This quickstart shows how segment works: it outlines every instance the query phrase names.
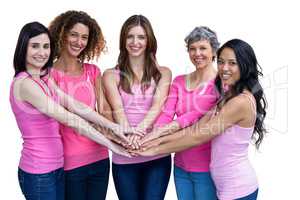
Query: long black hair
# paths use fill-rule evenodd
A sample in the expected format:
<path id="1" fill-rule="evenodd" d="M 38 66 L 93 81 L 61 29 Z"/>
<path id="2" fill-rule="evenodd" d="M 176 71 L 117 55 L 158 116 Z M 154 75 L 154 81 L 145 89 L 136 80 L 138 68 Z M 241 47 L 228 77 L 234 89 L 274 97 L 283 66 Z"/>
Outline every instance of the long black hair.
<path id="1" fill-rule="evenodd" d="M 20 32 L 15 50 L 13 63 L 15 71 L 15 75 L 13 76 L 17 76 L 17 74 L 21 72 L 26 71 L 26 60 L 27 50 L 28 44 L 30 39 L 34 37 L 44 33 L 47 34 L 50 40 L 50 50 L 53 46 L 53 43 L 48 30 L 45 26 L 38 22 L 32 22 L 24 25 Z M 48 73 L 48 69 L 53 66 L 53 55 L 52 50 L 51 50 L 49 58 L 46 64 L 42 67 L 42 71 L 46 70 L 46 74 Z"/>
<path id="2" fill-rule="evenodd" d="M 266 114 L 266 110 L 267 102 L 264 93 L 263 89 L 259 81 L 259 76 L 263 76 L 262 70 L 260 66 L 257 61 L 253 48 L 249 44 L 242 40 L 238 39 L 232 39 L 224 44 L 217 52 L 217 58 L 219 58 L 221 53 L 225 48 L 229 48 L 234 51 L 236 59 L 240 72 L 240 78 L 235 84 L 232 88 L 232 91 L 235 97 L 236 96 L 243 92 L 245 88 L 250 91 L 253 95 L 256 101 L 256 111 L 257 115 L 254 129 L 253 138 L 258 149 L 264 137 L 266 130 L 264 125 L 264 121 Z M 222 84 L 219 75 L 216 79 L 216 87 L 220 94 L 224 93 L 222 92 Z"/>

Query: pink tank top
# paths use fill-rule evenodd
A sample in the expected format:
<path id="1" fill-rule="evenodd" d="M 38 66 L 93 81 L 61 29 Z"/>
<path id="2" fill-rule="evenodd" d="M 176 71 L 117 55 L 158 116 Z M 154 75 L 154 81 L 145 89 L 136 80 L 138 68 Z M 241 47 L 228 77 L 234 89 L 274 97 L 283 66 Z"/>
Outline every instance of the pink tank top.
<path id="1" fill-rule="evenodd" d="M 248 195 L 254 192 L 258 188 L 258 184 L 256 174 L 249 161 L 248 156 L 248 149 L 254 129 L 254 127 L 245 128 L 238 125 L 234 125 L 223 133 L 213 139 L 212 144 L 212 151 L 211 162 L 210 167 L 211 175 L 216 186 L 217 191 L 217 195 L 220 200 L 230 200 L 240 198 Z"/>
<path id="2" fill-rule="evenodd" d="M 21 72 L 14 79 L 11 85 L 10 90 L 10 102 L 12 110 L 14 114 L 20 131 L 22 135 L 23 141 L 23 146 L 20 159 L 19 166 L 21 169 L 29 173 L 37 174 L 46 173 L 57 169 L 63 167 L 63 147 L 60 134 L 59 133 L 59 125 L 57 121 L 53 119 L 42 113 L 30 104 L 24 101 L 20 101 L 15 98 L 13 89 L 15 81 L 22 78 L 30 78 L 26 72 Z M 48 88 L 40 83 L 34 80 L 42 89 L 49 97 L 52 94 L 48 92 Z"/>
<path id="3" fill-rule="evenodd" d="M 137 84 L 132 86 L 131 89 L 132 94 L 127 93 L 123 91 L 121 87 L 119 87 L 119 91 L 122 101 L 124 109 L 124 111 L 127 117 L 130 126 L 135 127 L 142 121 L 152 105 L 153 96 L 155 91 L 156 85 L 153 79 L 150 86 L 145 92 L 145 94 L 143 94 L 141 89 L 141 85 L 137 85 Z M 136 157 L 130 158 L 113 153 L 112 156 L 112 162 L 116 164 L 125 164 L 140 163 L 149 161 L 164 157 L 168 155 L 164 155 L 149 157 L 138 156 Z M 120 70 L 115 70 L 117 80 L 118 80 L 119 83 L 120 74 Z"/>
<path id="4" fill-rule="evenodd" d="M 79 135 L 75 130 L 65 125 L 60 124 L 60 132 L 62 136 L 64 151 L 64 170 L 70 170 L 79 167 L 101 160 L 108 158 L 108 152 L 107 148 L 89 139 L 84 136 Z M 77 76 L 65 74 L 64 72 L 54 69 L 51 70 L 51 76 L 56 82 L 59 87 L 67 94 L 73 97 L 77 100 L 84 103 L 94 109 L 96 108 L 95 84 L 97 78 L 100 74 L 100 71 L 96 65 L 84 63 L 83 66 L 83 73 Z"/>
<path id="5" fill-rule="evenodd" d="M 169 123 L 173 120 L 175 113 L 177 118 L 175 120 L 177 121 L 181 128 L 184 128 L 191 125 L 200 119 L 207 112 L 215 105 L 219 95 L 215 88 L 214 79 L 210 80 L 201 86 L 193 90 L 188 90 L 186 84 L 185 75 L 180 75 L 175 78 L 171 86 L 168 98 L 164 106 L 160 115 L 157 119 L 155 125 L 164 125 Z M 211 154 L 211 143 L 207 141 L 207 143 L 199 145 L 195 147 L 176 153 L 174 158 L 174 162 L 176 166 L 190 172 L 208 172 Z"/>

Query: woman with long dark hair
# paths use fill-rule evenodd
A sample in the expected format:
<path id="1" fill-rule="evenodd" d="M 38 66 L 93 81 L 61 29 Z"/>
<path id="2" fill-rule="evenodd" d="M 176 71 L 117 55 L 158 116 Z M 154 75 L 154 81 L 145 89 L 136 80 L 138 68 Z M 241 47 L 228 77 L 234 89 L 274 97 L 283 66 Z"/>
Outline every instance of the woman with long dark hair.
<path id="1" fill-rule="evenodd" d="M 120 52 L 117 67 L 107 70 L 104 74 L 104 78 L 103 82 L 108 99 L 113 111 L 113 114 L 116 122 L 124 126 L 129 126 L 146 133 L 150 130 L 156 118 L 159 114 L 164 101 L 167 97 L 171 78 L 171 73 L 169 69 L 158 65 L 156 59 L 157 42 L 150 23 L 148 19 L 141 15 L 133 15 L 126 20 L 122 27 L 120 35 Z M 144 157 L 142 156 L 131 158 L 113 154 L 112 161 L 112 169 L 114 181 L 117 193 L 120 200 L 137 200 L 141 199 L 146 200 L 163 200 L 168 184 L 171 167 L 171 159 L 170 155 L 163 155 L 151 157 Z M 129 135 L 130 148 L 138 148 L 141 136 L 137 135 Z"/>
<path id="2" fill-rule="evenodd" d="M 214 182 L 216 186 L 218 199 L 222 200 L 229 199 L 252 200 L 257 198 L 258 190 L 258 184 L 255 172 L 250 163 L 248 157 L 248 147 L 252 139 L 254 139 L 257 149 L 262 141 L 266 130 L 263 123 L 266 115 L 266 102 L 263 91 L 258 78 L 262 74 L 252 47 L 247 43 L 238 39 L 234 39 L 225 43 L 217 52 L 218 72 L 218 77 L 216 80 L 216 85 L 221 97 L 219 102 L 213 112 L 208 113 L 198 122 L 192 126 L 170 135 L 153 140 L 144 145 L 142 151 L 132 151 L 145 156 L 150 156 L 181 151 L 212 140 L 212 151 L 210 167 L 210 171 Z"/>

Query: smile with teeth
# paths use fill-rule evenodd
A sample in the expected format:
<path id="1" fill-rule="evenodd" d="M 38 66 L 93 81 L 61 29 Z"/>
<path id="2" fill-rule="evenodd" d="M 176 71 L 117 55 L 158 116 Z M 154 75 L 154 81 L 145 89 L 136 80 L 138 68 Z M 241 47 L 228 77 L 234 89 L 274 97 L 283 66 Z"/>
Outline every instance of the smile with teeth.
<path id="1" fill-rule="evenodd" d="M 71 49 L 75 51 L 80 51 L 81 49 L 81 47 L 75 46 L 71 46 Z"/>
<path id="2" fill-rule="evenodd" d="M 34 61 L 35 60 L 38 62 L 43 62 L 48 58 L 38 57 L 34 57 Z"/>
<path id="3" fill-rule="evenodd" d="M 221 76 L 223 80 L 228 80 L 231 76 L 231 74 L 229 73 L 222 73 Z"/>

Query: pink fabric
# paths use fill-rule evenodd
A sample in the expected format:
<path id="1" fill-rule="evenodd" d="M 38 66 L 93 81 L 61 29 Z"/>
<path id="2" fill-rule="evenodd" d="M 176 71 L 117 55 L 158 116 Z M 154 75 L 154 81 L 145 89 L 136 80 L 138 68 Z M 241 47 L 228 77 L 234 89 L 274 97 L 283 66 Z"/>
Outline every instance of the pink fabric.
<path id="1" fill-rule="evenodd" d="M 208 111 L 214 106 L 218 98 L 218 95 L 215 89 L 214 83 L 214 79 L 209 81 L 201 87 L 197 88 L 193 90 L 188 90 L 186 86 L 185 79 L 185 75 L 180 75 L 174 79 L 169 94 L 168 99 L 165 105 L 161 114 L 156 121 L 156 126 L 162 126 L 173 121 L 174 116 L 176 113 L 177 118 L 175 119 L 179 124 L 181 128 L 183 128 L 191 125 L 197 121 Z M 187 171 L 194 172 L 205 172 L 209 171 L 210 156 L 211 146 L 209 141 L 208 143 L 179 152 L 175 154 L 175 165 Z"/>
<path id="2" fill-rule="evenodd" d="M 248 157 L 248 147 L 253 133 L 254 127 L 246 128 L 235 125 L 228 129 L 223 133 L 217 137 L 212 141 L 212 152 L 210 168 L 211 174 L 217 189 L 217 195 L 220 200 L 230 200 L 240 198 L 248 195 L 254 192 L 258 188 L 258 184 L 255 172 L 250 163 Z"/>
<path id="3" fill-rule="evenodd" d="M 82 166 L 104 159 L 108 158 L 108 152 L 107 148 L 85 137 L 78 134 L 71 128 L 60 123 L 60 131 L 63 140 L 65 160 L 64 169 L 69 170 Z M 84 103 L 94 109 L 96 108 L 96 104 L 95 85 L 97 77 L 100 75 L 100 71 L 96 65 L 89 64 L 85 63 L 83 66 L 83 74 L 76 76 L 68 75 L 61 71 L 54 69 L 51 70 L 51 75 L 56 82 L 59 87 L 66 93 L 73 97 L 77 100 Z"/>
<path id="4" fill-rule="evenodd" d="M 156 86 L 154 81 L 152 79 L 151 85 L 145 92 L 145 94 L 143 94 L 141 89 L 141 85 L 133 85 L 130 91 L 134 94 L 129 94 L 124 91 L 119 86 L 119 93 L 120 93 L 124 109 L 126 115 L 130 126 L 135 127 L 142 121 L 152 105 L 153 96 L 155 91 Z M 165 156 L 167 155 L 163 155 L 150 157 L 137 156 L 137 157 L 130 158 L 113 153 L 112 158 L 113 163 L 118 164 L 125 164 L 140 163 L 149 161 L 157 159 Z M 115 70 L 116 76 L 119 81 L 119 70 Z"/>
<path id="5" fill-rule="evenodd" d="M 29 173 L 37 174 L 46 173 L 57 169 L 63 167 L 63 147 L 60 134 L 59 133 L 59 125 L 57 121 L 53 119 L 42 113 L 30 104 L 24 101 L 20 101 L 15 98 L 13 89 L 15 81 L 21 78 L 28 77 L 30 76 L 26 73 L 21 71 L 13 81 L 11 85 L 10 92 L 10 103 L 23 139 L 23 147 L 19 164 L 19 167 L 23 170 Z M 48 89 L 40 83 L 36 82 L 43 90 L 47 95 L 51 96 L 51 93 L 47 93 Z"/>

